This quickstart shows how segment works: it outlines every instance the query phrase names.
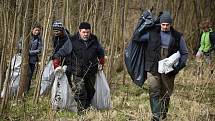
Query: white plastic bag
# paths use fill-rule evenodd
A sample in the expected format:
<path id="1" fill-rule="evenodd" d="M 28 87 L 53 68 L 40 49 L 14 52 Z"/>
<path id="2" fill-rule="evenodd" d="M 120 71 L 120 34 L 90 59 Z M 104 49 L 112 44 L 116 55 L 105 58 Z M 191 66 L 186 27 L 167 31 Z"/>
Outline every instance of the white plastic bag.
<path id="1" fill-rule="evenodd" d="M 12 95 L 16 95 L 17 91 L 18 91 L 20 79 L 21 69 L 22 58 L 20 54 L 16 54 L 12 59 L 11 66 L 11 80 L 10 87 Z"/>
<path id="2" fill-rule="evenodd" d="M 77 104 L 75 100 L 73 94 L 72 96 L 72 91 L 68 82 L 67 76 L 66 76 L 65 72 L 65 68 L 63 69 L 60 67 L 59 67 L 55 69 L 55 77 L 52 89 L 51 96 L 51 100 L 52 108 L 53 110 L 64 109 L 69 110 L 67 111 L 77 112 Z"/>
<path id="3" fill-rule="evenodd" d="M 45 67 L 43 72 L 42 77 L 40 88 L 40 95 L 44 95 L 45 94 L 50 90 L 54 80 L 54 70 L 53 61 L 51 61 L 53 60 L 49 61 L 47 65 Z"/>
<path id="4" fill-rule="evenodd" d="M 95 87 L 95 93 L 91 103 L 92 103 L 93 106 L 98 109 L 109 109 L 111 106 L 111 102 L 110 89 L 106 79 L 103 71 L 102 70 L 100 71 L 96 74 L 96 79 L 94 89 Z"/>
<path id="5" fill-rule="evenodd" d="M 178 64 L 180 56 L 180 52 L 178 50 L 177 52 L 173 54 L 169 57 L 159 61 L 158 64 L 158 72 L 161 73 L 165 73 L 166 74 L 174 70 L 173 67 L 174 66 L 176 66 Z"/>
<path id="6" fill-rule="evenodd" d="M 10 92 L 12 95 L 16 95 L 16 94 L 18 90 L 19 85 L 20 77 L 21 68 L 22 58 L 20 54 L 15 54 L 17 55 L 14 55 L 11 61 L 11 69 L 10 80 L 11 78 L 9 88 Z M 4 87 L 1 93 L 1 97 L 3 97 L 4 93 L 5 95 L 6 87 Z M 9 71 L 7 68 L 7 72 Z"/>

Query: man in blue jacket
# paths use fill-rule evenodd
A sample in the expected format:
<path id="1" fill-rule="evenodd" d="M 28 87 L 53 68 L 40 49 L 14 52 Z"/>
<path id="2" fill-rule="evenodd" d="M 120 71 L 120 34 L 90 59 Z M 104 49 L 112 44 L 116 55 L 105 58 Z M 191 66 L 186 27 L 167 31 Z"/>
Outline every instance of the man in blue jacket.
<path id="1" fill-rule="evenodd" d="M 80 111 L 89 107 L 90 105 L 95 92 L 94 86 L 95 82 L 96 74 L 98 70 L 98 66 L 99 64 L 104 65 L 104 50 L 100 44 L 96 36 L 91 33 L 91 26 L 90 24 L 86 22 L 82 22 L 79 26 L 79 32 L 71 37 L 71 41 L 67 41 L 63 46 L 54 56 L 55 59 L 59 59 L 66 56 L 70 55 L 69 57 L 70 63 L 67 63 L 67 70 L 69 70 L 72 79 L 70 80 L 70 84 L 72 88 L 75 93 L 75 98 L 78 104 L 78 107 L 79 111 Z"/>
<path id="2" fill-rule="evenodd" d="M 147 37 L 143 34 L 140 38 L 140 41 L 142 41 L 145 47 L 144 52 L 145 50 L 145 70 L 147 73 L 147 79 L 149 83 L 149 93 L 151 110 L 153 115 L 152 120 L 153 121 L 159 121 L 166 118 L 168 110 L 170 99 L 170 97 L 173 91 L 174 85 L 175 75 L 185 66 L 188 56 L 188 52 L 184 38 L 182 34 L 174 29 L 171 25 L 173 20 L 172 19 L 170 14 L 168 11 L 164 11 L 162 15 L 160 17 L 160 25 L 158 28 L 157 26 L 149 28 L 147 31 L 149 34 L 148 38 L 144 38 Z M 179 62 L 177 66 L 173 66 L 174 70 L 173 71 L 166 74 L 164 74 L 158 73 L 158 62 L 163 59 L 168 57 L 177 52 L 178 50 L 180 53 L 180 57 Z"/>

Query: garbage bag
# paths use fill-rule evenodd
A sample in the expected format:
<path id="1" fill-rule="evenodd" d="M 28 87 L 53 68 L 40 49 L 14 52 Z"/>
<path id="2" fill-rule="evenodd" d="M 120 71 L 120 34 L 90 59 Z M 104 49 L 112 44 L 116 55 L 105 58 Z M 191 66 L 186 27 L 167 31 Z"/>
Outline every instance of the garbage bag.
<path id="1" fill-rule="evenodd" d="M 155 19 L 150 10 L 146 10 L 148 11 L 144 11 L 143 15 L 140 18 L 133 33 L 133 35 L 130 42 L 125 50 L 125 62 L 127 70 L 134 83 L 139 86 L 142 87 L 147 77 L 146 76 L 146 72 L 144 69 L 145 65 L 144 58 L 145 53 L 144 48 L 144 42 L 148 41 L 149 40 L 149 36 L 148 29 L 154 27 L 156 24 L 157 23 Z M 141 38 L 143 39 L 140 39 Z"/>
<path id="2" fill-rule="evenodd" d="M 16 95 L 19 87 L 19 83 L 20 79 L 21 68 L 22 58 L 20 54 L 15 54 L 17 55 L 14 55 L 11 61 L 11 70 L 10 77 L 8 78 L 12 79 L 10 81 L 9 90 L 11 91 L 9 91 L 11 95 Z M 1 97 L 3 97 L 3 95 L 4 95 L 6 91 L 6 87 L 3 87 L 3 89 L 1 93 Z M 9 69 L 9 67 L 7 70 L 8 73 Z M 6 83 L 5 81 L 4 83 Z"/>
<path id="3" fill-rule="evenodd" d="M 54 70 L 53 61 L 51 61 L 53 60 L 49 61 L 47 65 L 45 67 L 42 75 L 40 89 L 40 95 L 44 95 L 45 94 L 50 90 L 52 85 L 54 81 Z"/>
<path id="4" fill-rule="evenodd" d="M 144 69 L 145 65 L 144 60 L 144 46 L 140 43 L 134 42 L 136 41 L 131 41 L 128 46 L 125 50 L 125 62 L 127 70 L 134 83 L 139 86 L 142 87 L 146 79 L 146 73 Z"/>
<path id="5" fill-rule="evenodd" d="M 96 74 L 96 79 L 94 87 L 95 89 L 95 93 L 93 98 L 91 102 L 92 106 L 93 106 L 98 109 L 109 109 L 111 106 L 111 102 L 110 89 L 106 79 L 103 71 L 102 70 L 100 71 Z"/>
<path id="6" fill-rule="evenodd" d="M 53 110 L 57 110 L 64 109 L 73 112 L 77 112 L 77 104 L 72 93 L 71 87 L 70 86 L 68 82 L 67 75 L 66 77 L 65 70 L 66 70 L 63 66 L 63 69 L 61 66 L 55 69 L 55 77 L 51 93 L 51 102 L 52 108 Z"/>
<path id="7" fill-rule="evenodd" d="M 147 10 L 148 11 L 144 11 L 143 16 L 142 14 L 141 19 L 140 26 L 139 24 L 137 30 L 140 32 L 145 31 L 143 30 L 151 27 L 154 25 L 154 19 L 152 15 L 151 11 Z"/>
<path id="8" fill-rule="evenodd" d="M 152 14 L 150 10 L 146 10 L 148 11 L 144 11 L 143 14 L 138 21 L 138 22 L 133 33 L 132 41 L 141 42 L 140 39 L 141 35 L 145 34 L 147 30 L 147 29 L 152 27 L 156 24 L 155 21 L 156 21 Z"/>
<path id="9" fill-rule="evenodd" d="M 12 59 L 11 66 L 11 81 L 10 85 L 11 93 L 12 95 L 16 95 L 17 91 L 18 91 L 20 79 L 21 69 L 22 58 L 20 54 L 16 54 Z"/>

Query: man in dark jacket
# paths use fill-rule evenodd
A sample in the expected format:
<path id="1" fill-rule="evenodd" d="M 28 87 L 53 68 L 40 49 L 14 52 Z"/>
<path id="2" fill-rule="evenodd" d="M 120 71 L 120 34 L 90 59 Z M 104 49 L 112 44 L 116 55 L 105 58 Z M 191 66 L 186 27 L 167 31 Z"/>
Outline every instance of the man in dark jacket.
<path id="1" fill-rule="evenodd" d="M 40 25 L 36 24 L 37 25 L 34 25 L 31 31 L 31 38 L 29 44 L 29 72 L 27 86 L 27 90 L 25 91 L 29 91 L 31 83 L 32 77 L 33 76 L 36 64 L 39 60 L 38 54 L 39 55 L 41 53 L 42 47 L 42 40 L 40 36 L 41 31 L 42 27 Z M 22 47 L 22 39 L 20 39 L 19 44 L 19 50 L 21 53 Z"/>
<path id="2" fill-rule="evenodd" d="M 56 58 L 64 57 L 70 55 L 70 63 L 66 65 L 68 66 L 67 69 L 71 74 L 71 79 L 72 77 L 70 84 L 72 88 L 75 93 L 75 98 L 78 104 L 78 109 L 81 110 L 88 108 L 94 95 L 95 91 L 94 86 L 95 82 L 96 74 L 98 70 L 98 66 L 99 64 L 104 65 L 104 51 L 99 42 L 96 36 L 91 33 L 91 26 L 90 24 L 86 22 L 82 22 L 79 27 L 79 31 L 78 33 L 71 37 L 71 41 L 67 41 L 61 49 L 53 56 Z"/>
<path id="3" fill-rule="evenodd" d="M 64 28 L 62 22 L 58 20 L 57 20 L 55 21 L 54 21 L 52 26 L 53 28 L 53 35 L 54 33 L 53 40 L 53 49 L 54 47 L 53 55 L 55 55 L 64 44 L 66 41 L 70 40 L 70 35 L 68 31 Z M 55 68 L 61 64 L 59 60 L 57 59 L 53 59 L 54 68 Z M 63 57 L 62 60 L 64 59 Z"/>
<path id="4" fill-rule="evenodd" d="M 158 26 L 152 27 L 147 30 L 149 34 L 148 38 L 144 38 L 147 37 L 143 34 L 140 38 L 140 41 L 142 41 L 144 46 L 145 46 L 145 70 L 147 73 L 147 79 L 149 83 L 149 89 L 150 103 L 152 114 L 153 114 L 152 121 L 160 121 L 160 118 L 165 119 L 167 115 L 170 99 L 170 97 L 173 91 L 175 76 L 185 65 L 188 57 L 188 52 L 185 41 L 181 33 L 180 33 L 173 29 L 171 25 L 173 20 L 172 19 L 169 12 L 168 11 L 164 11 L 162 15 L 160 17 L 160 22 L 161 26 L 157 27 Z M 158 62 L 163 59 L 168 57 L 177 52 L 178 50 L 180 53 L 180 57 L 179 62 L 177 66 L 173 66 L 174 70 L 173 71 L 166 74 L 160 73 L 158 73 Z"/>

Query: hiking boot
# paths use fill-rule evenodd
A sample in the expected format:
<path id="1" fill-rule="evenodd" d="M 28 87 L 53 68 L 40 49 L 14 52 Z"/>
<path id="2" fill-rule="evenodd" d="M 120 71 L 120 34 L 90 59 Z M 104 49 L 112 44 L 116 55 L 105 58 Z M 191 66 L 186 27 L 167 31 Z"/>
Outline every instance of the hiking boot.
<path id="1" fill-rule="evenodd" d="M 152 121 L 159 121 L 161 113 L 160 112 L 160 105 L 159 98 L 155 97 L 150 97 L 150 105 L 152 113 L 153 114 Z"/>
<path id="2" fill-rule="evenodd" d="M 162 119 L 165 119 L 167 117 L 168 107 L 169 109 L 170 98 L 163 98 L 161 102 L 161 113 Z"/>
<path id="3" fill-rule="evenodd" d="M 166 119 L 167 118 L 167 114 L 166 113 L 162 115 L 162 120 Z"/>
<path id="4" fill-rule="evenodd" d="M 153 116 L 151 120 L 152 121 L 160 121 L 159 117 Z"/>

